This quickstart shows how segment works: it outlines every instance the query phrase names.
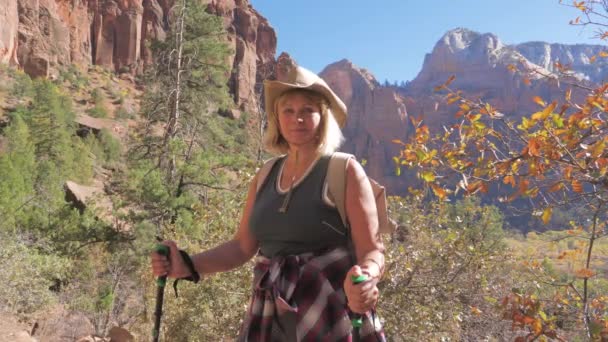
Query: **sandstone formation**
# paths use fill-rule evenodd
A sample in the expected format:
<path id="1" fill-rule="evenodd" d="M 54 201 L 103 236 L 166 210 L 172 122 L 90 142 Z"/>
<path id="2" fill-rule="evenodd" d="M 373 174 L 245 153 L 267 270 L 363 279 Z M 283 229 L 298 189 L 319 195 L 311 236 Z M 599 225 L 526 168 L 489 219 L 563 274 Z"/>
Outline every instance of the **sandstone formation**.
<path id="1" fill-rule="evenodd" d="M 277 40 L 275 32 L 266 19 L 259 14 L 246 0 L 212 0 L 209 5 L 208 11 L 222 17 L 226 28 L 229 34 L 228 41 L 234 53 L 232 60 L 232 73 L 229 84 L 236 104 L 241 109 L 251 112 L 257 112 L 261 110 L 256 95 L 261 93 L 262 80 L 272 74 L 274 67 L 274 58 L 276 51 Z"/>
<path id="2" fill-rule="evenodd" d="M 18 65 L 17 54 L 17 46 L 18 38 L 17 34 L 18 26 L 18 11 L 17 0 L 8 0 L 0 3 L 0 21 L 3 25 L 0 25 L 0 64 Z"/>
<path id="3" fill-rule="evenodd" d="M 366 170 L 371 177 L 381 181 L 393 193 L 400 189 L 403 179 L 395 175 L 395 166 L 392 158 L 398 154 L 398 146 L 391 141 L 395 139 L 404 140 L 411 129 L 406 108 L 403 101 L 391 87 L 382 87 L 369 72 L 354 65 L 349 60 L 342 60 L 326 67 L 320 74 L 348 107 L 348 117 L 346 126 L 343 130 L 346 140 L 342 148 L 344 152 L 355 154 L 360 160 L 366 159 Z"/>
<path id="4" fill-rule="evenodd" d="M 74 64 L 85 70 L 90 64 L 100 65 L 115 72 L 134 74 L 142 72 L 146 64 L 153 61 L 148 45 L 152 40 L 164 40 L 169 29 L 169 12 L 176 0 L 4 0 L 0 6 L 0 63 L 19 65 L 32 77 L 54 77 L 60 68 Z M 208 12 L 221 16 L 228 33 L 228 43 L 234 52 L 229 61 L 232 66 L 230 85 L 238 109 L 254 112 L 259 110 L 256 93 L 261 91 L 261 80 L 272 73 L 276 46 L 276 34 L 266 19 L 259 14 L 246 0 L 213 0 L 208 3 Z"/>

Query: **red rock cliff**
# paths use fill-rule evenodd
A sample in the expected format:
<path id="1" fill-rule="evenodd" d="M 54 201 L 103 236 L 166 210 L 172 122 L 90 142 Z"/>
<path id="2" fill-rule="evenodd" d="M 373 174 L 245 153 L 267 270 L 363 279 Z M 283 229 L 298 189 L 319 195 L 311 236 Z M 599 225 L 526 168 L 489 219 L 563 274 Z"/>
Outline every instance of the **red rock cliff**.
<path id="1" fill-rule="evenodd" d="M 36 77 L 48 77 L 56 74 L 59 67 L 74 64 L 84 67 L 95 64 L 117 72 L 127 72 L 134 74 L 142 71 L 145 63 L 152 60 L 147 45 L 152 39 L 165 39 L 168 27 L 168 13 L 175 0 L 2 0 L 0 6 L 0 63 L 19 65 L 30 75 Z M 254 93 L 260 77 L 272 70 L 276 48 L 276 34 L 266 19 L 253 9 L 247 0 L 211 0 L 207 11 L 223 17 L 229 43 L 233 48 L 234 54 L 232 58 L 233 71 L 230 84 L 237 106 L 247 110 L 257 110 L 258 106 Z"/>

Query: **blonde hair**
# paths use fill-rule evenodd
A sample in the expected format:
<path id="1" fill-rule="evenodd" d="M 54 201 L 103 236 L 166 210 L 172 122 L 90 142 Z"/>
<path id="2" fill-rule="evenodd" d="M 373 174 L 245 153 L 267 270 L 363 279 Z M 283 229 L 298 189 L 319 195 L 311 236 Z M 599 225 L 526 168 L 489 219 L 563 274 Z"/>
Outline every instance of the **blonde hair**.
<path id="1" fill-rule="evenodd" d="M 306 89 L 293 88 L 284 92 L 276 98 L 272 107 L 266 109 L 268 116 L 268 124 L 264 134 L 263 141 L 264 147 L 269 153 L 276 154 L 287 154 L 289 147 L 287 142 L 283 137 L 280 132 L 277 112 L 279 103 L 288 97 L 297 94 L 301 94 L 319 106 L 321 114 L 321 119 L 318 130 L 319 136 L 317 150 L 320 155 L 330 155 L 338 149 L 344 140 L 342 132 L 329 106 L 327 99 L 322 95 L 314 91 Z"/>

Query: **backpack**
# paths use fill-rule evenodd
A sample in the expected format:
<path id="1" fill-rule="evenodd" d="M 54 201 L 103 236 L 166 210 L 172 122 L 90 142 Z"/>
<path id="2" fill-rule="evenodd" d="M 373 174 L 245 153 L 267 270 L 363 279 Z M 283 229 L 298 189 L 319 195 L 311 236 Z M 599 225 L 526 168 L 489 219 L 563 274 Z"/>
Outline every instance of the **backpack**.
<path id="1" fill-rule="evenodd" d="M 339 152 L 334 152 L 330 159 L 325 181 L 328 189 L 328 195 L 335 205 L 345 227 L 349 227 L 345 209 L 346 171 L 348 160 L 355 157 L 350 154 Z M 378 214 L 379 234 L 390 234 L 395 231 L 396 223 L 388 217 L 385 188 L 374 180 L 368 177 L 375 199 Z M 272 167 L 282 156 L 271 159 L 265 162 L 258 172 L 258 177 L 256 187 L 256 193 L 259 191 L 270 171 Z"/>

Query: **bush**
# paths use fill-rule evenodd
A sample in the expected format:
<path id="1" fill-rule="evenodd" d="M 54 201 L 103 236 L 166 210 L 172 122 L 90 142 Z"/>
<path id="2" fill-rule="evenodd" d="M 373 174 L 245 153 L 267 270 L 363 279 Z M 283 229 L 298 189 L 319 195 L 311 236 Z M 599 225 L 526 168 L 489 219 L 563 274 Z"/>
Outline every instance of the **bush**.
<path id="1" fill-rule="evenodd" d="M 3 274 L 0 278 L 0 310 L 23 314 L 31 313 L 45 308 L 57 301 L 57 292 L 50 291 L 65 279 L 70 264 L 67 259 L 53 255 L 43 254 L 37 247 L 26 244 L 24 236 L 0 231 L 0 238 L 3 242 L 0 251 L 0 274 Z"/>

